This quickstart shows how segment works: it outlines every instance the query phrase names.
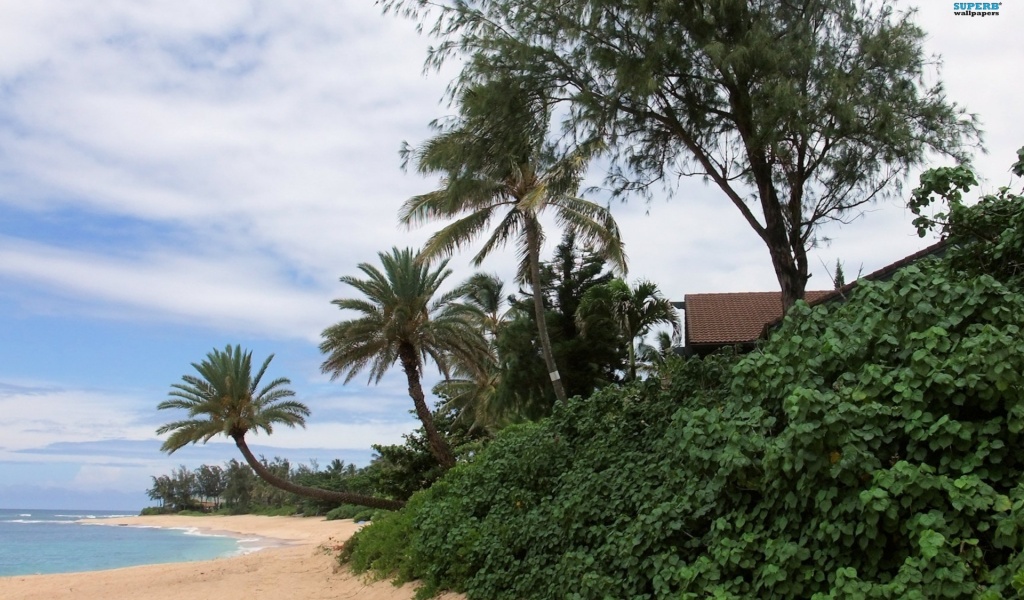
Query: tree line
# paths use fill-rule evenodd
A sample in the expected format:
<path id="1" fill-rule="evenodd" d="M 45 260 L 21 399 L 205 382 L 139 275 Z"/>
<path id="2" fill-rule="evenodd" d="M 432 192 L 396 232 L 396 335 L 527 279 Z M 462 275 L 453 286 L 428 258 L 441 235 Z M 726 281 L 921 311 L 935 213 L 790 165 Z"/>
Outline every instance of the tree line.
<path id="1" fill-rule="evenodd" d="M 564 389 L 583 397 L 609 384 L 632 380 L 664 359 L 671 350 L 670 342 L 655 348 L 644 343 L 644 336 L 660 324 L 677 336 L 679 317 L 654 284 L 642 281 L 632 286 L 615 276 L 603 255 L 588 247 L 580 247 L 573 233 L 565 234 L 551 261 L 540 263 L 540 290 L 545 304 L 544 327 L 537 326 L 532 292 L 505 293 L 505 284 L 495 276 L 479 272 L 444 295 L 436 290 L 451 274 L 444 261 L 434 268 L 417 261 L 418 256 L 408 249 L 379 254 L 382 268 L 368 264 L 359 265 L 366 278 L 342 278 L 364 296 L 334 302 L 342 307 L 358 307 L 363 316 L 333 326 L 324 332 L 325 371 L 346 374 L 346 382 L 365 368 L 376 381 L 396 362 L 402 362 L 420 429 L 400 446 L 377 446 L 379 471 L 386 473 L 376 484 L 359 488 L 326 485 L 314 477 L 295 477 L 252 455 L 244 436 L 255 429 L 271 434 L 275 426 L 303 426 L 310 410 L 295 399 L 286 377 L 263 382 L 272 354 L 255 370 L 250 353 L 237 346 L 211 352 L 177 383 L 159 409 L 187 410 L 188 418 L 164 424 L 157 433 L 170 433 L 162 448 L 171 453 L 190 443 L 204 442 L 223 432 L 234 441 L 245 459 L 243 466 L 272 487 L 329 505 L 350 504 L 389 509 L 399 508 L 410 494 L 430 483 L 498 429 L 515 422 L 538 419 L 550 414 L 558 399 L 540 351 L 540 329 L 547 331 L 553 359 L 564 365 Z M 445 378 L 432 390 L 441 401 L 439 409 L 429 408 L 420 381 L 426 357 L 431 358 Z M 406 321 L 381 319 L 383 315 L 413 315 Z"/>
<path id="2" fill-rule="evenodd" d="M 257 476 L 255 471 L 245 463 L 231 458 L 221 466 L 204 464 L 192 470 L 183 465 L 173 469 L 170 473 L 152 477 L 152 485 L 147 491 L 148 498 L 159 503 L 152 512 L 175 512 L 187 510 L 220 511 L 236 514 L 291 508 L 305 514 L 322 514 L 337 505 L 293 494 L 272 486 Z M 269 460 L 261 456 L 260 461 L 264 468 L 278 477 L 298 484 L 311 485 L 328 489 L 356 489 L 366 486 L 369 468 L 358 468 L 339 459 L 334 459 L 324 469 L 314 460 L 307 464 L 293 465 L 287 458 L 275 457 Z"/>

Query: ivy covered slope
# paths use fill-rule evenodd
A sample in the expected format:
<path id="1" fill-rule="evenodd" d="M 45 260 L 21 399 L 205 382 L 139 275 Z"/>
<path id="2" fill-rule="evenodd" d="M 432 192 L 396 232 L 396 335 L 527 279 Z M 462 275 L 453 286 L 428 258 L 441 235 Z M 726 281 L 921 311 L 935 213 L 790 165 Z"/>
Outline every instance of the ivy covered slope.
<path id="1" fill-rule="evenodd" d="M 354 567 L 425 580 L 424 594 L 446 588 L 465 591 L 470 599 L 809 598 L 1011 598 L 1024 583 L 1024 454 L 1020 451 L 1024 426 L 1024 291 L 1022 287 L 1022 198 L 1005 192 L 978 203 L 978 211 L 1002 209 L 1001 231 L 982 215 L 951 211 L 971 227 L 947 232 L 963 249 L 903 269 L 887 282 L 859 284 L 847 301 L 812 308 L 799 304 L 763 348 L 745 357 L 714 357 L 675 366 L 665 386 L 653 380 L 572 400 L 544 422 L 505 430 L 473 463 L 460 465 L 398 513 L 360 532 L 346 550 Z"/>

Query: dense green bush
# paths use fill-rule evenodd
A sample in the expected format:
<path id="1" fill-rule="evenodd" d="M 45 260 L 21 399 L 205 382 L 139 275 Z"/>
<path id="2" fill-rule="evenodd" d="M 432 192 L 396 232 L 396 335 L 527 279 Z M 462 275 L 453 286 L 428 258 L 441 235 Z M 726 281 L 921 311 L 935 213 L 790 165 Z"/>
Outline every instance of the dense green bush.
<path id="1" fill-rule="evenodd" d="M 366 509 L 360 506 L 348 504 L 344 504 L 327 512 L 325 516 L 325 520 L 337 520 L 352 519 Z"/>
<path id="2" fill-rule="evenodd" d="M 369 509 L 363 506 L 351 505 L 346 504 L 338 507 L 326 513 L 326 521 L 335 520 L 350 519 L 357 522 L 378 520 L 380 516 L 392 512 L 390 511 L 375 509 Z"/>
<path id="3" fill-rule="evenodd" d="M 1024 586 L 1024 456 L 1020 451 L 1024 426 L 1024 295 L 1019 269 L 1022 235 L 970 237 L 949 259 L 927 260 L 903 269 L 889 281 L 860 284 L 847 301 L 811 308 L 798 304 L 766 345 L 743 358 L 715 357 L 674 367 L 666 390 L 656 381 L 605 390 L 588 399 L 575 398 L 541 423 L 505 430 L 470 464 L 461 465 L 411 501 L 407 508 L 361 531 L 344 553 L 357 569 L 424 580 L 425 594 L 448 587 L 478 599 L 805 598 L 1009 598 Z M 1005 195 L 981 204 L 981 210 L 1005 210 L 1007 224 L 1018 222 L 1023 210 L 1020 196 Z M 983 272 L 986 264 L 999 264 L 998 279 Z"/>
<path id="4" fill-rule="evenodd" d="M 252 509 L 246 514 L 250 514 L 266 516 L 292 516 L 300 513 L 295 505 L 285 505 L 278 507 L 261 507 L 256 509 Z"/>
<path id="5" fill-rule="evenodd" d="M 146 507 L 141 510 L 140 516 L 149 516 L 158 515 L 171 514 L 175 512 L 172 508 L 168 507 L 158 507 L 152 506 L 150 507 Z"/>

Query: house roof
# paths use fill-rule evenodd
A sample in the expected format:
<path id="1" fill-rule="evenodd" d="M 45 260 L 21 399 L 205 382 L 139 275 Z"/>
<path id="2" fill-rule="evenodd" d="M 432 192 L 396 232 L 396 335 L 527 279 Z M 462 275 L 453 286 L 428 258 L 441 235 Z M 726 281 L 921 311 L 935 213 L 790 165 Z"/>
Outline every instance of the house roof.
<path id="1" fill-rule="evenodd" d="M 881 281 L 889 279 L 900 269 L 928 256 L 935 255 L 942 255 L 948 247 L 948 240 L 942 240 L 906 257 L 859 278 L 835 290 L 831 290 L 822 297 L 813 299 L 809 297 L 805 298 L 809 305 L 814 305 L 845 297 L 852 289 L 856 287 L 859 281 Z M 771 322 L 781 320 L 781 315 Z"/>
<path id="2" fill-rule="evenodd" d="M 767 324 L 778 320 L 782 315 L 782 305 L 781 292 L 740 292 L 730 293 L 689 294 L 685 296 L 685 333 L 687 346 L 711 344 L 717 345 L 747 343 L 757 340 Z M 835 294 L 835 290 L 806 291 L 805 300 L 811 304 Z"/>
<path id="3" fill-rule="evenodd" d="M 727 293 L 687 294 L 682 305 L 685 310 L 685 343 L 687 347 L 702 346 L 715 346 L 752 343 L 761 337 L 765 331 L 775 326 L 783 318 L 781 292 L 739 292 Z M 927 256 L 945 252 L 947 241 L 941 241 L 847 284 L 838 290 L 806 291 L 804 299 L 810 306 L 843 298 L 862 280 L 886 280 L 901 268 Z"/>

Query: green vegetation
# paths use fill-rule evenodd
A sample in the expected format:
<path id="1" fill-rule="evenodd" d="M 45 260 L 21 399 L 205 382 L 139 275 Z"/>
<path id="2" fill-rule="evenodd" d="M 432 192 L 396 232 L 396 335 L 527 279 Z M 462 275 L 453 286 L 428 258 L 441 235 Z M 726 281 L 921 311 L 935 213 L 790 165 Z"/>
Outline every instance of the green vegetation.
<path id="1" fill-rule="evenodd" d="M 799 302 L 767 343 L 749 355 L 669 362 L 668 377 L 612 388 L 556 406 L 549 420 L 506 428 L 468 464 L 461 464 L 398 510 L 355 535 L 342 554 L 356 569 L 425 582 L 422 596 L 447 588 L 466 592 L 471 599 L 580 598 L 1009 598 L 1024 588 L 1024 460 L 1017 450 L 1024 441 L 1024 285 L 1024 198 L 1005 189 L 973 206 L 963 205 L 929 172 L 915 198 L 937 195 L 954 204 L 951 219 L 938 215 L 954 245 L 942 259 L 932 258 L 902 269 L 888 281 L 859 283 L 845 300 L 810 308 Z M 1024 153 L 1014 172 L 1024 176 Z"/>
<path id="2" fill-rule="evenodd" d="M 324 515 L 339 503 L 287 492 L 259 478 L 250 466 L 233 459 L 221 466 L 202 465 L 191 471 L 182 466 L 173 470 L 170 475 L 153 476 L 153 486 L 147 492 L 150 498 L 159 502 L 159 506 L 146 508 L 142 514 L 287 514 Z M 375 465 L 360 469 L 336 459 L 322 470 L 316 462 L 294 466 L 287 460 L 279 457 L 270 460 L 260 457 L 262 467 L 277 477 L 304 486 L 340 492 L 363 493 L 371 492 L 378 487 L 375 483 L 379 468 Z M 358 507 L 358 511 L 365 511 L 365 507 Z"/>
<path id="3" fill-rule="evenodd" d="M 627 348 L 628 362 L 626 381 L 636 380 L 638 369 L 637 345 L 655 325 L 667 325 L 672 327 L 674 338 L 678 341 L 682 326 L 677 313 L 669 300 L 661 295 L 656 284 L 649 281 L 641 281 L 631 287 L 623 280 L 617 279 L 602 285 L 593 287 L 584 294 L 576 313 L 578 322 L 584 335 L 596 328 L 609 325 L 621 335 Z"/>
<path id="4" fill-rule="evenodd" d="M 383 515 L 389 514 L 388 511 L 383 511 L 352 505 L 343 505 L 328 512 L 325 516 L 327 520 L 331 520 L 350 519 L 356 522 L 374 521 Z"/>
<path id="5" fill-rule="evenodd" d="M 613 274 L 600 254 L 577 246 L 575 235 L 567 233 L 555 250 L 552 260 L 541 264 L 541 282 L 545 306 L 544 321 L 556 363 L 560 366 L 560 378 L 568 395 L 588 396 L 597 389 L 619 380 L 624 358 L 624 343 L 614 328 L 594 328 L 584 336 L 577 323 L 577 310 L 584 295 L 591 288 L 612 281 Z M 532 295 L 521 293 L 509 297 L 508 319 L 495 342 L 499 375 L 495 387 L 495 404 L 502 423 L 536 420 L 549 415 L 557 399 L 550 384 L 547 367 L 538 350 L 541 346 Z"/>

